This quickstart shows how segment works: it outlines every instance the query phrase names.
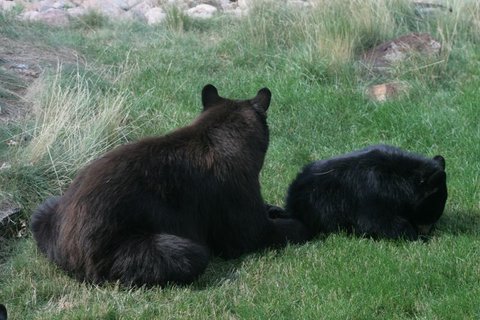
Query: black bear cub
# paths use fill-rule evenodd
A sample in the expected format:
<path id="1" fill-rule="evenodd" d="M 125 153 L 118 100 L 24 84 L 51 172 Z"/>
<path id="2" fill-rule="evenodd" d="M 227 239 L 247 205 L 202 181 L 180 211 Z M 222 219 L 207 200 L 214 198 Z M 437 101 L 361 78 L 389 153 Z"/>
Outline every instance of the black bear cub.
<path id="1" fill-rule="evenodd" d="M 413 240 L 428 233 L 433 225 L 442 215 L 447 197 L 445 162 L 443 156 L 436 156 L 432 159 L 406 152 L 398 148 L 385 145 L 375 145 L 352 153 L 308 164 L 289 187 L 286 203 L 286 210 L 289 215 L 302 221 L 309 229 L 311 237 L 321 233 L 330 233 L 342 230 L 348 232 L 379 238 L 402 238 Z"/>
<path id="2" fill-rule="evenodd" d="M 261 194 L 259 176 L 269 142 L 269 132 L 266 119 L 272 93 L 266 88 L 260 90 L 254 98 L 246 100 L 232 100 L 220 97 L 215 86 L 207 85 L 202 90 L 203 111 L 192 124 L 160 137 L 152 137 L 118 147 L 95 160 L 79 172 L 63 196 L 48 199 L 33 213 L 31 227 L 38 247 L 49 259 L 80 280 L 95 282 L 118 280 L 125 285 L 163 285 L 167 283 L 190 283 L 204 272 L 211 254 L 227 258 L 238 257 L 242 254 L 272 246 L 284 246 L 287 242 L 298 243 L 306 240 L 308 231 L 299 221 L 286 218 L 270 219 L 267 212 L 275 207 L 264 204 Z"/>

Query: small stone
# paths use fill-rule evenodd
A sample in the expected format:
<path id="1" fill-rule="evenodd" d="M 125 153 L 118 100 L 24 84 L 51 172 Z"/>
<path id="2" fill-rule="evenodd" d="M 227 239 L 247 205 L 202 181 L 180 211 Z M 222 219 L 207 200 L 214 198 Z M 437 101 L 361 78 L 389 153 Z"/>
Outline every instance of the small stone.
<path id="1" fill-rule="evenodd" d="M 30 67 L 26 64 L 22 63 L 17 63 L 19 64 L 13 64 L 9 67 L 12 69 L 25 70 L 29 68 Z"/>
<path id="2" fill-rule="evenodd" d="M 302 8 L 311 6 L 309 2 L 302 0 L 290 0 L 286 3 L 289 5 L 296 7 Z"/>
<path id="3" fill-rule="evenodd" d="M 149 25 L 152 25 L 161 23 L 166 17 L 166 13 L 161 8 L 157 7 L 149 10 L 145 13 L 145 16 Z"/>
<path id="4" fill-rule="evenodd" d="M 219 0 L 190 0 L 189 3 L 190 8 L 192 8 L 202 4 L 205 4 L 210 5 L 217 8 L 217 9 L 221 8 L 221 1 Z"/>
<path id="5" fill-rule="evenodd" d="M 390 83 L 386 83 L 377 85 L 370 86 L 367 90 L 367 94 L 372 100 L 380 102 L 384 102 L 389 99 L 394 98 L 398 96 L 407 92 L 407 87 L 404 83 L 394 82 Z"/>
<path id="6" fill-rule="evenodd" d="M 5 143 L 9 146 L 15 146 L 19 143 L 18 142 L 12 139 L 9 140 Z"/>
<path id="7" fill-rule="evenodd" d="M 150 3 L 146 1 L 143 1 L 131 8 L 130 12 L 139 18 L 146 20 L 146 13 L 153 8 L 151 4 L 150 6 Z"/>
<path id="8" fill-rule="evenodd" d="M 55 2 L 52 0 L 43 0 L 38 2 L 37 1 L 35 9 L 40 12 L 43 12 L 53 8 Z"/>
<path id="9" fill-rule="evenodd" d="M 39 12 L 37 11 L 33 11 L 34 10 L 30 11 L 26 11 L 22 14 L 20 18 L 23 20 L 28 21 L 37 21 L 37 17 L 39 16 Z"/>
<path id="10" fill-rule="evenodd" d="M 63 10 L 59 9 L 54 9 L 52 8 L 40 13 L 36 16 L 36 21 L 40 21 L 52 26 L 65 26 L 69 24 L 69 16 L 67 12 Z"/>
<path id="11" fill-rule="evenodd" d="M 0 170 L 6 170 L 11 168 L 11 165 L 8 163 L 2 163 L 1 167 L 0 165 Z"/>
<path id="12" fill-rule="evenodd" d="M 73 7 L 75 8 L 71 8 L 67 9 L 67 13 L 72 17 L 77 18 L 81 16 L 86 14 L 87 10 L 81 7 Z"/>
<path id="13" fill-rule="evenodd" d="M 66 9 L 74 7 L 74 5 L 68 1 L 60 0 L 62 1 L 56 1 L 52 6 L 52 8 L 57 9 Z"/>
<path id="14" fill-rule="evenodd" d="M 21 210 L 21 209 L 20 205 L 11 200 L 10 200 L 5 199 L 0 202 L 0 226 L 7 224 L 12 217 L 14 215 L 18 214 Z"/>
<path id="15" fill-rule="evenodd" d="M 238 5 L 240 9 L 244 10 L 248 9 L 250 5 L 250 1 L 248 0 L 238 0 Z"/>
<path id="16" fill-rule="evenodd" d="M 237 2 L 233 2 L 229 0 L 221 0 L 220 2 L 220 6 L 222 10 L 227 11 L 235 10 L 238 6 L 238 4 Z"/>
<path id="17" fill-rule="evenodd" d="M 9 11 L 13 9 L 16 5 L 17 4 L 13 1 L 0 1 L 0 9 L 1 9 L 5 11 Z"/>
<path id="18" fill-rule="evenodd" d="M 193 18 L 206 19 L 213 17 L 213 16 L 218 10 L 217 8 L 211 5 L 205 4 L 201 4 L 187 10 L 186 13 L 189 16 Z"/>

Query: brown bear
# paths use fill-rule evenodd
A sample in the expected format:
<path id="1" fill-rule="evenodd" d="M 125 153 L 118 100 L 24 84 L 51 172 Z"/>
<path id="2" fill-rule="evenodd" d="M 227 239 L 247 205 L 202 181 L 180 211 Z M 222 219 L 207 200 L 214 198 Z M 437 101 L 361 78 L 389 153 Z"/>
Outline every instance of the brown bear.
<path id="1" fill-rule="evenodd" d="M 220 97 L 215 86 L 207 85 L 202 90 L 203 111 L 191 124 L 160 137 L 151 137 L 118 147 L 98 158 L 81 170 L 63 195 L 46 200 L 32 215 L 31 229 L 39 248 L 48 258 L 78 279 L 96 283 L 117 280 L 126 285 L 163 285 L 170 282 L 179 284 L 190 283 L 204 272 L 211 254 L 227 258 L 234 258 L 246 253 L 272 246 L 284 246 L 287 242 L 300 243 L 307 239 L 307 230 L 298 220 L 287 218 L 270 219 L 267 212 L 278 209 L 263 202 L 258 178 L 269 143 L 269 132 L 266 119 L 272 93 L 266 88 L 261 89 L 254 98 L 246 100 L 232 100 Z"/>

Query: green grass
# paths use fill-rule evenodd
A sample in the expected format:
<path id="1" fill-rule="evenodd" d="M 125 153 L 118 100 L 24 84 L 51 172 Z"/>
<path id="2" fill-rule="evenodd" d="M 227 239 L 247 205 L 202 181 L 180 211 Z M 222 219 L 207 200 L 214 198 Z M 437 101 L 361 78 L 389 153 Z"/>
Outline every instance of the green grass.
<path id="1" fill-rule="evenodd" d="M 269 113 L 271 141 L 261 178 L 263 194 L 267 202 L 282 205 L 288 185 L 304 164 L 376 143 L 386 143 L 431 156 L 442 154 L 447 160 L 449 198 L 445 212 L 429 242 L 376 241 L 339 234 L 317 239 L 305 245 L 248 255 L 233 261 L 214 260 L 201 278 L 190 286 L 142 289 L 122 288 L 113 283 L 98 287 L 77 282 L 50 263 L 38 252 L 30 234 L 20 238 L 11 237 L 0 242 L 0 302 L 7 305 L 12 319 L 252 319 L 479 319 L 480 313 L 480 110 L 478 103 L 480 92 L 480 6 L 474 2 L 451 1 L 452 10 L 421 20 L 406 1 L 319 1 L 318 7 L 304 11 L 286 9 L 282 2 L 260 1 L 245 19 L 237 19 L 220 16 L 208 21 L 195 21 L 170 8 L 165 25 L 150 27 L 137 23 L 117 23 L 93 14 L 67 28 L 57 29 L 14 21 L 11 16 L 0 16 L 0 35 L 29 46 L 36 52 L 70 52 L 58 67 L 53 65 L 29 88 L 24 102 L 32 109 L 25 121 L 0 125 L 0 160 L 12 164 L 12 169 L 0 171 L 0 196 L 8 194 L 23 206 L 22 218 L 28 219 L 32 210 L 48 196 L 60 193 L 84 164 L 115 145 L 147 135 L 162 134 L 190 123 L 201 110 L 200 91 L 207 82 L 216 85 L 223 96 L 234 98 L 250 98 L 262 87 L 269 87 L 274 95 Z M 445 46 L 438 58 L 418 59 L 400 66 L 389 76 L 368 74 L 357 61 L 361 52 L 381 42 L 412 31 L 429 32 Z M 382 81 L 404 81 L 410 88 L 408 94 L 381 104 L 367 100 L 365 87 Z M 5 147 L 5 142 L 24 134 L 32 139 L 15 147 Z M 13 84 L 1 81 L 0 91 L 6 94 Z"/>

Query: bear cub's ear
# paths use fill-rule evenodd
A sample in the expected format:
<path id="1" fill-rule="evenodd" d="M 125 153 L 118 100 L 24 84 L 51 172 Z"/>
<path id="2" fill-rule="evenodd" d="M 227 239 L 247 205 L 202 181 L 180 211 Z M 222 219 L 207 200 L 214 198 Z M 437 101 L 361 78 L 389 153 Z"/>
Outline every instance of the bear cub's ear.
<path id="1" fill-rule="evenodd" d="M 444 171 L 445 169 L 446 163 L 444 157 L 440 155 L 436 155 L 433 159 L 435 161 L 441 166 Z"/>
<path id="2" fill-rule="evenodd" d="M 202 93 L 202 99 L 203 109 L 205 110 L 215 105 L 221 101 L 221 97 L 220 97 L 216 88 L 216 87 L 210 84 L 208 84 L 203 88 Z"/>
<path id="3" fill-rule="evenodd" d="M 426 185 L 432 188 L 434 188 L 446 183 L 446 173 L 443 171 L 436 171 L 426 179 L 425 180 Z"/>
<path id="4" fill-rule="evenodd" d="M 266 113 L 269 107 L 271 99 L 271 93 L 269 89 L 267 88 L 263 88 L 258 91 L 257 96 L 250 100 L 252 104 L 254 109 L 259 112 Z"/>

